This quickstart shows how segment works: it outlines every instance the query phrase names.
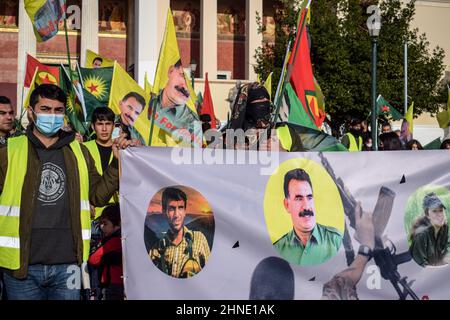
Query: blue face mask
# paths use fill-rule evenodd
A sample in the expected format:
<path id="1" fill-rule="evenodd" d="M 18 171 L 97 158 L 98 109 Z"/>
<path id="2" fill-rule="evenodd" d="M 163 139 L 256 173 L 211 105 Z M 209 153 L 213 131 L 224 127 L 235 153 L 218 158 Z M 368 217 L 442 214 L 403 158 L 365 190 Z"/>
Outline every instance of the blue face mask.
<path id="1" fill-rule="evenodd" d="M 44 134 L 46 136 L 52 136 L 54 135 L 60 130 L 64 123 L 64 114 L 53 114 L 35 113 L 36 115 L 36 119 L 35 124 L 40 133 Z"/>

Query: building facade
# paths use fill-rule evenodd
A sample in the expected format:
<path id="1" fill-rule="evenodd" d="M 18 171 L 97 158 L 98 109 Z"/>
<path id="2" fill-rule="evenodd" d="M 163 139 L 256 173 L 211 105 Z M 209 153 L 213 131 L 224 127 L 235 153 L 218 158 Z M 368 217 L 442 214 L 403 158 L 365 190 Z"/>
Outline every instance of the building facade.
<path id="1" fill-rule="evenodd" d="M 183 67 L 189 69 L 191 64 L 196 64 L 195 78 L 195 91 L 203 91 L 205 73 L 208 71 L 217 117 L 225 121 L 229 108 L 227 100 L 229 90 L 234 86 L 236 80 L 251 81 L 257 80 L 253 67 L 256 62 L 254 56 L 256 48 L 265 42 L 274 41 L 275 24 L 273 18 L 273 7 L 276 0 L 68 0 L 68 42 L 71 61 L 78 61 L 84 66 L 86 48 L 117 61 L 134 75 L 136 80 L 143 86 L 145 72 L 149 72 L 151 80 L 155 71 L 164 31 L 167 9 L 172 8 Z M 14 100 L 14 105 L 21 104 L 27 52 L 36 57 L 42 62 L 56 65 L 69 63 L 64 27 L 60 25 L 60 32 L 52 39 L 43 43 L 36 42 L 31 23 L 24 9 L 24 0 L 1 0 L 0 5 L 0 42 L 2 46 L 0 53 L 0 95 L 6 95 Z M 445 65 L 450 66 L 450 42 L 445 31 L 450 29 L 450 0 L 417 1 L 414 26 L 425 32 L 432 46 L 440 45 L 446 52 Z M 266 28 L 264 34 L 258 34 L 257 18 L 258 14 Z"/>

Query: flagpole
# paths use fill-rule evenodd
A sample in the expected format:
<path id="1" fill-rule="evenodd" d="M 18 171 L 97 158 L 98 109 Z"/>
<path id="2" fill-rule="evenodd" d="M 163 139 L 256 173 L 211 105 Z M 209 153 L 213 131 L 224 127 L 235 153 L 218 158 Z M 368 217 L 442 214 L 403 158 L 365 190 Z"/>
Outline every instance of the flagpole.
<path id="1" fill-rule="evenodd" d="M 78 61 L 76 63 L 78 75 L 79 75 L 80 81 L 82 88 L 84 88 L 84 82 L 80 68 Z"/>
<path id="2" fill-rule="evenodd" d="M 26 59 L 25 59 L 27 63 L 26 64 L 24 75 L 23 80 L 24 78 L 24 84 L 22 88 L 21 101 L 21 112 L 22 114 L 19 120 L 21 124 L 21 121 L 23 116 L 23 112 L 22 111 L 26 109 L 23 104 L 24 104 L 24 95 L 25 85 L 26 73 L 28 66 L 28 53 L 25 53 L 26 57 Z"/>
<path id="3" fill-rule="evenodd" d="M 295 61 L 298 53 L 298 48 L 299 48 L 301 43 L 301 39 L 303 32 L 305 28 L 306 20 L 306 16 L 309 9 L 309 6 L 311 1 L 310 0 L 307 6 L 306 6 L 304 14 L 300 28 L 300 32 L 298 39 L 297 45 L 294 49 L 294 53 L 293 60 L 291 61 Z M 292 64 L 288 66 L 288 68 L 285 80 L 290 81 L 290 79 L 292 75 L 292 71 L 293 69 Z M 297 30 L 297 32 L 298 34 L 299 30 Z"/>
<path id="4" fill-rule="evenodd" d="M 67 18 L 65 14 L 64 19 L 64 25 L 65 35 L 67 54 L 68 58 L 69 70 L 69 78 L 72 84 L 73 84 L 73 78 L 71 70 L 71 63 L 70 50 L 68 34 L 67 23 Z"/>
<path id="5" fill-rule="evenodd" d="M 71 83 L 70 90 L 73 91 L 73 85 L 74 87 L 73 78 L 71 67 L 71 63 L 70 50 L 68 34 L 67 21 L 67 16 L 65 12 L 64 13 L 64 25 L 65 35 L 67 54 L 68 58 L 69 70 L 69 78 Z M 81 124 L 86 132 L 88 131 L 84 123 L 82 121 Z M 72 102 L 74 107 L 75 109 L 75 98 L 74 96 Z M 76 112 L 74 114 L 76 117 Z"/>
<path id="6" fill-rule="evenodd" d="M 149 146 L 153 145 L 152 144 L 153 131 L 155 119 L 157 105 L 157 101 L 158 97 L 157 96 L 153 98 L 152 97 L 152 93 L 150 97 L 150 102 L 149 104 L 152 109 L 151 122 L 150 131 L 149 142 Z"/>
<path id="7" fill-rule="evenodd" d="M 408 108 L 408 44 L 406 39 L 405 38 L 404 49 L 404 115 L 406 115 Z"/>
<path id="8" fill-rule="evenodd" d="M 282 86 L 284 90 L 284 78 L 288 59 L 291 45 L 291 40 L 289 40 L 287 47 L 283 64 L 283 66 L 279 81 L 277 87 L 276 93 L 274 99 L 274 105 L 276 106 L 276 110 L 273 119 L 273 123 L 274 125 L 277 120 L 277 119 L 280 109 L 280 102 L 279 104 L 280 97 L 280 93 Z"/>

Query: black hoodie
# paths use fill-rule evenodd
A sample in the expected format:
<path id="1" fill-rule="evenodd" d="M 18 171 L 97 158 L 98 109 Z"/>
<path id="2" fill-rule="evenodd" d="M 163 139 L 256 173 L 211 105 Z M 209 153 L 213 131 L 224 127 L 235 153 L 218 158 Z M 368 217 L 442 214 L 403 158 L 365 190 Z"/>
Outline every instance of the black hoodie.
<path id="1" fill-rule="evenodd" d="M 75 139 L 75 134 L 62 131 L 59 132 L 59 138 L 56 143 L 47 148 L 42 143 L 32 132 L 32 126 L 30 126 L 26 133 L 30 141 L 34 145 L 39 159 L 40 165 L 38 180 L 39 186 L 35 195 L 35 204 L 32 225 L 30 255 L 30 265 L 37 264 L 51 265 L 52 264 L 68 264 L 77 262 L 77 254 L 72 231 L 70 215 L 69 198 L 67 186 L 67 170 L 72 168 L 66 168 L 62 148 L 70 144 Z"/>

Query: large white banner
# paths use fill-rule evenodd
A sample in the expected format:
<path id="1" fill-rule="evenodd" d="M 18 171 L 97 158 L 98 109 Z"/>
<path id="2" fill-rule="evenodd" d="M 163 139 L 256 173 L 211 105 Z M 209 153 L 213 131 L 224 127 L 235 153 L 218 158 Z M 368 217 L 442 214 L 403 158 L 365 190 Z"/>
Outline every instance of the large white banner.
<path id="1" fill-rule="evenodd" d="M 122 154 L 121 201 L 125 288 L 128 299 L 292 299 L 350 298 L 369 299 L 446 299 L 450 298 L 450 268 L 447 263 L 448 221 L 450 206 L 450 159 L 448 151 L 329 153 L 261 153 L 250 151 L 218 151 L 143 147 L 129 149 Z M 362 217 L 373 214 L 374 257 L 369 260 L 358 253 L 360 245 L 355 236 L 355 209 L 358 213 L 358 202 L 362 208 Z M 351 289 L 351 283 L 356 283 L 356 290 Z M 354 268 L 345 272 L 349 264 Z M 358 267 L 362 272 L 359 280 Z"/>

